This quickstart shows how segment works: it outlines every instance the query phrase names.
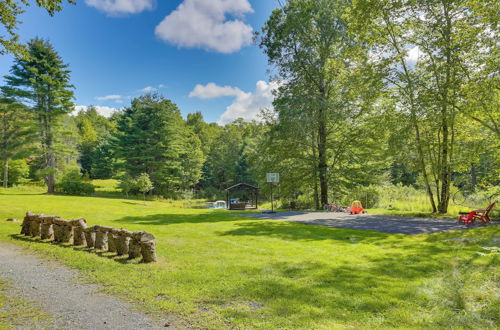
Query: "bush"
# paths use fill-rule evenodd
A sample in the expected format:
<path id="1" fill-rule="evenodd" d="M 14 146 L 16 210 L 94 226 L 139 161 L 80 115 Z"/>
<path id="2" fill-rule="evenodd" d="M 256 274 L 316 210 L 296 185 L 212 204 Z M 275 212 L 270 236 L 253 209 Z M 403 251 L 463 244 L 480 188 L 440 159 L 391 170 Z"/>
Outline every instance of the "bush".
<path id="1" fill-rule="evenodd" d="M 378 190 L 376 186 L 358 186 L 350 191 L 343 199 L 342 202 L 343 205 L 350 205 L 352 201 L 357 200 L 361 201 L 364 208 L 373 208 L 377 206 L 380 200 L 380 195 Z"/>
<path id="2" fill-rule="evenodd" d="M 89 195 L 95 193 L 95 187 L 89 181 L 84 179 L 81 175 L 80 168 L 69 168 L 63 176 L 61 182 L 57 186 L 57 190 L 62 193 L 70 195 Z"/>

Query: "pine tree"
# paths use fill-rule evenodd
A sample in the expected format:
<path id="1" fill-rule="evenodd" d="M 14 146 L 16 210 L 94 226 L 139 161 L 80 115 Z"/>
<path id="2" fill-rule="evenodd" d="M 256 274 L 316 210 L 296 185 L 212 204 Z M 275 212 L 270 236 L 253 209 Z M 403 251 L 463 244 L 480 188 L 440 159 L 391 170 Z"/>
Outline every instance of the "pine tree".
<path id="1" fill-rule="evenodd" d="M 66 70 L 68 66 L 57 53 L 49 42 L 36 37 L 27 44 L 29 57 L 17 58 L 11 70 L 11 75 L 4 77 L 8 85 L 3 88 L 4 94 L 15 96 L 21 101 L 32 106 L 38 123 L 39 135 L 44 161 L 44 174 L 48 192 L 53 193 L 55 189 L 56 157 L 56 150 L 55 146 L 58 122 L 63 115 L 72 111 L 74 106 L 72 102 L 73 94 L 70 83 L 70 71 Z"/>
<path id="2" fill-rule="evenodd" d="M 131 107 L 127 108 L 117 121 L 116 148 L 117 155 L 123 162 L 124 169 L 128 175 L 135 177 L 143 172 L 149 175 L 157 193 L 165 195 L 173 195 L 178 191 L 186 188 L 185 184 L 196 184 L 201 174 L 200 170 L 203 162 L 196 159 L 204 156 L 200 150 L 200 140 L 190 140 L 190 132 L 182 118 L 179 109 L 169 100 L 157 94 L 148 94 L 133 100 Z"/>

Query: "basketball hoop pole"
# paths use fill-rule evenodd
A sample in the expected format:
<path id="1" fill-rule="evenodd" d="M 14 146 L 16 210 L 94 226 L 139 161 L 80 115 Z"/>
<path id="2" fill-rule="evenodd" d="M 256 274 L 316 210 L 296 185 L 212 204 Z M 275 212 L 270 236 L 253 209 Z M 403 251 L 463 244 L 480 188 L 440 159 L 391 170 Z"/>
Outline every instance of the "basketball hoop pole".
<path id="1" fill-rule="evenodd" d="M 274 183 L 270 182 L 271 188 L 271 201 L 272 211 L 274 214 L 274 207 L 273 192 L 273 184 Z"/>

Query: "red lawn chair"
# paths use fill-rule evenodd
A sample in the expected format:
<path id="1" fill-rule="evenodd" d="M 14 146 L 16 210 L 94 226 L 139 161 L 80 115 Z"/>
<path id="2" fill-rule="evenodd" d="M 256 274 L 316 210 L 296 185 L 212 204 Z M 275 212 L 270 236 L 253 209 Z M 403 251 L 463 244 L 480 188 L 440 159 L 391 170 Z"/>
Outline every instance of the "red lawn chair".
<path id="1" fill-rule="evenodd" d="M 489 205 L 486 209 L 482 210 L 476 210 L 469 212 L 459 212 L 460 215 L 458 221 L 459 225 L 461 223 L 468 225 L 469 224 L 473 224 L 475 220 L 480 220 L 484 223 L 487 223 L 491 221 L 489 217 L 489 213 L 493 208 L 495 204 L 495 202 Z"/>

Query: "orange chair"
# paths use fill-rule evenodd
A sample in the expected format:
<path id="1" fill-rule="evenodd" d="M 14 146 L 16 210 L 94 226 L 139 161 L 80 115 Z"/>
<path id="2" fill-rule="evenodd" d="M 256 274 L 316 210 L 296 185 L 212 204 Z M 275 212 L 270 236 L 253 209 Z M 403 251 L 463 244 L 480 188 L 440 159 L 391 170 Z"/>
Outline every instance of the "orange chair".
<path id="1" fill-rule="evenodd" d="M 475 220 L 480 220 L 484 223 L 487 223 L 491 221 L 489 217 L 489 213 L 493 208 L 495 204 L 495 202 L 489 205 L 486 209 L 482 210 L 476 210 L 469 212 L 459 212 L 459 216 L 458 223 L 471 224 L 473 224 Z"/>

